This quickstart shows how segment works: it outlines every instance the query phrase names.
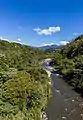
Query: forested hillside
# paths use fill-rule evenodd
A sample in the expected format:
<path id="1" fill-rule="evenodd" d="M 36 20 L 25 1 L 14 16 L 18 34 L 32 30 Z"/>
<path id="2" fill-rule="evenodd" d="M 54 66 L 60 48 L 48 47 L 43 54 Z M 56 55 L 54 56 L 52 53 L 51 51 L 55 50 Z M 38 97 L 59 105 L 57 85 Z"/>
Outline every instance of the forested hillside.
<path id="1" fill-rule="evenodd" d="M 80 91 L 83 95 L 83 35 L 82 35 L 78 37 L 68 44 L 63 48 L 60 50 L 55 52 L 51 63 L 50 64 L 55 66 L 56 70 L 57 68 L 61 74 L 67 79 L 66 81 L 70 84 L 74 86 L 76 90 L 77 89 L 80 90 Z"/>
<path id="2" fill-rule="evenodd" d="M 50 79 L 49 80 L 47 74 L 39 65 L 39 61 L 43 58 L 45 53 L 38 49 L 23 45 L 16 43 L 10 43 L 6 41 L 0 40 L 0 120 L 40 120 L 41 111 L 45 109 L 47 102 L 50 96 L 50 87 L 49 83 Z"/>

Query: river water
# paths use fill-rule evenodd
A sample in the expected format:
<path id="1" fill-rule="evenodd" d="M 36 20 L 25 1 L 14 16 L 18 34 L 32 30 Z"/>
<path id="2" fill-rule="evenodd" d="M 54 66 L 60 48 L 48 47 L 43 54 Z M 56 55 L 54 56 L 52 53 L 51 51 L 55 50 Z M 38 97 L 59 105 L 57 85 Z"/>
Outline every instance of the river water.
<path id="1" fill-rule="evenodd" d="M 47 109 L 46 107 L 46 112 L 48 120 L 83 120 L 83 99 L 80 94 L 76 93 L 71 86 L 68 85 L 63 79 L 59 77 L 59 75 L 55 73 L 51 73 L 52 85 L 52 94 L 53 94 L 51 99 L 50 100 Z M 44 67 L 49 70 L 50 68 L 50 66 L 44 64 Z"/>

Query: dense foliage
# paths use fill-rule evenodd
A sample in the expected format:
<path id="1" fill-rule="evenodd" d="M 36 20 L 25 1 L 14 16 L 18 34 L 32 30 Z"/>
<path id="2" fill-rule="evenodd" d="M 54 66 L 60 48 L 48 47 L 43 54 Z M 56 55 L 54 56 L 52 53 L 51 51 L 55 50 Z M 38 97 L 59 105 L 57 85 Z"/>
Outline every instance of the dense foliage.
<path id="1" fill-rule="evenodd" d="M 44 59 L 44 52 L 35 48 L 32 48 L 28 46 L 23 45 L 16 43 L 8 43 L 10 42 L 0 40 L 0 120 L 40 120 L 41 111 L 45 109 L 47 102 L 50 96 L 50 87 L 49 83 L 50 79 L 48 78 L 47 74 L 39 65 L 38 61 L 40 61 L 43 57 Z"/>
<path id="2" fill-rule="evenodd" d="M 51 65 L 52 65 L 56 66 L 54 67 L 57 68 L 62 75 L 66 77 L 64 78 L 67 78 L 66 82 L 67 80 L 67 82 L 75 87 L 75 89 L 79 89 L 82 94 L 83 92 L 83 35 L 82 35 L 78 37 L 77 38 L 65 46 L 65 47 L 58 51 L 56 51 L 54 55 L 52 60 Z"/>

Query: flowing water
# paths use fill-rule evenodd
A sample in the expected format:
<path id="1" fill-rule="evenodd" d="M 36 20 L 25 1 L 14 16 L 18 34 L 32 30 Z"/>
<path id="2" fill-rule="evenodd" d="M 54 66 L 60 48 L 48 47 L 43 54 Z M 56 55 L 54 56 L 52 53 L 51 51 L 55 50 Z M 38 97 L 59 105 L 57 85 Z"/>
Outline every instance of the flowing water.
<path id="1" fill-rule="evenodd" d="M 76 93 L 71 86 L 68 85 L 63 79 L 59 77 L 59 74 L 53 73 L 51 73 L 52 85 L 52 91 L 53 95 L 49 102 L 48 106 L 46 110 L 46 112 L 48 120 L 83 120 L 83 98 L 79 95 L 81 94 Z M 44 66 L 47 70 L 49 68 L 50 70 L 50 66 L 48 66 L 44 64 Z"/>

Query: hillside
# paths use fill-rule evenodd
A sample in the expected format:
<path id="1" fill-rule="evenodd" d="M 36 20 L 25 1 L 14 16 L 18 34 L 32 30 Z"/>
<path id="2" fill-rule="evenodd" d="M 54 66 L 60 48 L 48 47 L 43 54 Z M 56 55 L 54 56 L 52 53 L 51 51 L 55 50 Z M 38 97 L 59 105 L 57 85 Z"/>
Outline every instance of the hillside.
<path id="1" fill-rule="evenodd" d="M 83 35 L 80 36 L 75 39 L 69 44 L 65 45 L 67 46 L 65 47 L 61 50 L 61 52 L 65 57 L 70 58 L 70 59 L 80 55 L 83 55 Z"/>
<path id="2" fill-rule="evenodd" d="M 66 80 L 69 84 L 73 85 L 75 89 L 81 91 L 79 92 L 83 93 L 83 35 L 82 35 L 78 37 L 68 44 L 63 48 L 55 53 L 53 57 L 52 62 L 50 64 L 55 66 L 55 68 L 59 70 L 59 72 L 68 80 Z"/>
<path id="3" fill-rule="evenodd" d="M 41 113 L 45 108 L 47 103 L 50 96 L 50 90 L 49 79 L 46 72 L 39 66 L 39 60 L 41 60 L 44 56 L 44 52 L 35 48 L 33 48 L 29 46 L 22 45 L 17 43 L 10 43 L 6 41 L 0 40 L 0 120 L 39 120 L 40 118 Z"/>

